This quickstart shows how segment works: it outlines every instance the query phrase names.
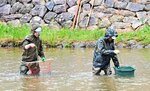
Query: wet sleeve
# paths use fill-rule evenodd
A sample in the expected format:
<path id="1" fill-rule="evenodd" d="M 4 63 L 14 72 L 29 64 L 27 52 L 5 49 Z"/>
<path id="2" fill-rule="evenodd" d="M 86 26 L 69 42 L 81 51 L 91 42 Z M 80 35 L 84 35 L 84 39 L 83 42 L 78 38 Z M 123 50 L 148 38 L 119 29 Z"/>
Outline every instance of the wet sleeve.
<path id="1" fill-rule="evenodd" d="M 29 44 L 29 41 L 25 39 L 22 44 L 22 46 L 25 50 L 25 46 Z"/>
<path id="2" fill-rule="evenodd" d="M 40 41 L 40 46 L 38 51 L 38 55 L 41 57 L 45 57 L 43 50 L 42 41 Z"/>
<path id="3" fill-rule="evenodd" d="M 104 55 L 108 55 L 112 56 L 115 55 L 114 50 L 108 50 L 106 49 L 104 44 L 103 41 L 99 41 L 98 44 L 98 52 Z"/>
<path id="4" fill-rule="evenodd" d="M 115 67 L 119 67 L 119 62 L 117 56 L 118 55 L 114 55 L 113 57 L 112 55 L 113 64 L 114 62 Z"/>
<path id="5" fill-rule="evenodd" d="M 22 44 L 22 46 L 25 50 L 25 46 L 31 43 L 31 38 L 28 34 L 23 41 Z"/>

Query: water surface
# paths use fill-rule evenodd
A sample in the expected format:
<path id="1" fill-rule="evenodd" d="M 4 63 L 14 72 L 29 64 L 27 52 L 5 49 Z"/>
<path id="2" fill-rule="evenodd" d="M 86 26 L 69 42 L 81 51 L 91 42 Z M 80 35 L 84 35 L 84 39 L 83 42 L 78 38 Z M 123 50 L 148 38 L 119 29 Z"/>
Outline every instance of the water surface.
<path id="1" fill-rule="evenodd" d="M 43 74 L 39 76 L 35 77 L 31 76 L 25 77 L 20 76 L 19 73 L 19 67 L 21 58 L 22 50 L 23 49 L 12 49 L 8 48 L 10 49 L 0 49 L 0 86 L 1 91 L 149 91 L 150 87 L 150 68 L 149 70 L 150 64 L 150 49 L 120 49 L 121 53 L 118 55 L 121 65 L 130 65 L 136 68 L 135 75 L 134 77 L 118 77 L 114 75 L 114 73 L 113 68 L 112 69 L 113 73 L 111 76 L 104 76 L 102 72 L 102 76 L 94 76 L 91 69 L 92 65 L 93 49 L 45 49 L 45 54 L 47 58 L 53 58 L 52 65 L 52 70 L 51 74 Z M 111 63 L 112 68 L 114 63 Z"/>

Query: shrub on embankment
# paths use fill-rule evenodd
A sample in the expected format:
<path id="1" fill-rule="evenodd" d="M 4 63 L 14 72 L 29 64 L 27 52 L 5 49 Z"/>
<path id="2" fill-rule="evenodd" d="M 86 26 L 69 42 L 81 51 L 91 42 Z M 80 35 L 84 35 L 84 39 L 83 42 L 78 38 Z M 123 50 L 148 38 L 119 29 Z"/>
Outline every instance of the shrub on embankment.
<path id="1" fill-rule="evenodd" d="M 104 31 L 105 29 L 86 30 L 80 29 L 76 29 L 74 30 L 66 28 L 58 29 L 51 29 L 47 27 L 43 27 L 43 31 L 41 34 L 41 39 L 43 40 L 43 44 L 47 47 L 94 47 L 95 43 L 96 40 L 104 35 Z M 146 25 L 140 29 L 136 31 L 130 32 L 120 32 L 118 37 L 116 41 L 117 46 L 121 48 L 124 47 L 131 47 L 133 48 L 138 47 L 140 48 L 149 47 L 150 41 L 150 36 L 149 38 L 150 32 L 150 26 Z M 16 27 L 11 25 L 8 25 L 0 24 L 0 43 L 1 47 L 9 47 L 7 46 L 13 47 L 17 47 L 21 45 L 19 45 L 25 37 L 26 35 L 30 34 L 30 27 L 26 25 Z"/>

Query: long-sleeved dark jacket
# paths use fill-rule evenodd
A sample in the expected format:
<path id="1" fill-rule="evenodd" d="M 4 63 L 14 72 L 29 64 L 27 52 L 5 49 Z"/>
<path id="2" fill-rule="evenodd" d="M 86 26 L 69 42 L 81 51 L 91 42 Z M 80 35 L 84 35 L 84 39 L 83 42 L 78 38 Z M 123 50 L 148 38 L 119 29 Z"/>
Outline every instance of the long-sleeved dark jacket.
<path id="1" fill-rule="evenodd" d="M 110 60 L 112 59 L 114 63 L 115 66 L 119 66 L 119 64 L 117 56 L 114 52 L 115 48 L 114 45 L 114 41 L 110 42 L 104 37 L 105 38 L 100 38 L 96 43 L 96 48 L 95 46 L 93 61 L 93 65 L 95 68 L 98 67 L 104 69 L 110 66 Z"/>
<path id="2" fill-rule="evenodd" d="M 37 61 L 38 60 L 38 56 L 43 57 L 45 57 L 43 52 L 42 41 L 42 39 L 41 41 L 39 37 L 35 37 L 34 35 L 30 35 L 28 36 L 27 36 L 23 42 L 23 45 L 24 51 L 22 55 L 22 61 L 28 62 Z M 27 49 L 25 49 L 25 45 L 30 44 L 30 43 L 34 43 L 36 47 Z"/>

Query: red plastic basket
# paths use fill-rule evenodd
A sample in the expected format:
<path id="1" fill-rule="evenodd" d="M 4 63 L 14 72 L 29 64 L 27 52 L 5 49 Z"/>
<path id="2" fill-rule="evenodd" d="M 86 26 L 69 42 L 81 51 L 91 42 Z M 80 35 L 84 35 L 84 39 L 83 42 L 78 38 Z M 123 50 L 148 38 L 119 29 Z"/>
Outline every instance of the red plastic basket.
<path id="1" fill-rule="evenodd" d="M 39 62 L 40 68 L 40 74 L 46 74 L 51 72 L 51 61 L 49 60 L 44 62 Z"/>

